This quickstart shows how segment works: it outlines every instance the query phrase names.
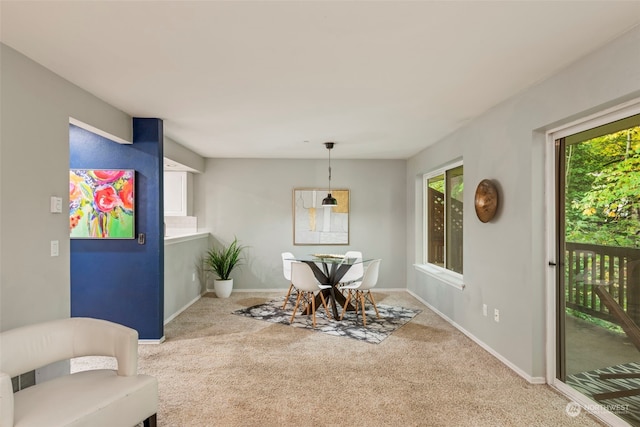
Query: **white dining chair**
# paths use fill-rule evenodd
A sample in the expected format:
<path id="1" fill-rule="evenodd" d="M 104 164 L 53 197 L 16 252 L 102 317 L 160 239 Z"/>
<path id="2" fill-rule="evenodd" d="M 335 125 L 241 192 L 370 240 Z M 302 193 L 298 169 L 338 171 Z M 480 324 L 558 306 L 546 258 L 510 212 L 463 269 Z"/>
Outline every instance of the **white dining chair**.
<path id="1" fill-rule="evenodd" d="M 379 274 L 380 259 L 376 259 L 369 264 L 365 270 L 361 281 L 354 282 L 340 286 L 339 289 L 348 291 L 345 304 L 343 308 L 340 320 L 342 320 L 347 307 L 353 296 L 356 302 L 355 304 L 356 318 L 359 309 L 358 304 L 361 305 L 363 325 L 366 326 L 365 302 L 367 298 L 373 306 L 378 318 L 381 318 L 372 294 L 371 289 L 376 286 Z"/>
<path id="2" fill-rule="evenodd" d="M 301 301 L 304 300 L 306 307 L 311 309 L 313 327 L 315 328 L 316 324 L 316 315 L 315 296 L 317 291 L 320 291 L 321 300 L 328 318 L 331 318 L 324 296 L 320 289 L 326 287 L 325 285 L 320 285 L 311 269 L 306 263 L 293 261 L 291 264 L 291 277 L 292 283 L 298 293 L 293 313 L 290 322 L 293 322 Z"/>
<path id="3" fill-rule="evenodd" d="M 290 283 L 286 297 L 285 297 L 282 309 L 284 309 L 294 288 L 293 283 L 291 279 L 291 265 L 295 257 L 292 253 L 288 252 L 281 253 L 283 265 L 283 273 L 286 280 Z"/>
<path id="4" fill-rule="evenodd" d="M 363 258 L 362 252 L 358 251 L 347 251 L 345 254 L 345 260 L 352 259 L 356 259 L 356 263 L 354 263 L 340 280 L 340 285 L 346 285 L 352 282 L 363 280 L 362 279 L 364 272 L 364 267 L 362 262 Z"/>

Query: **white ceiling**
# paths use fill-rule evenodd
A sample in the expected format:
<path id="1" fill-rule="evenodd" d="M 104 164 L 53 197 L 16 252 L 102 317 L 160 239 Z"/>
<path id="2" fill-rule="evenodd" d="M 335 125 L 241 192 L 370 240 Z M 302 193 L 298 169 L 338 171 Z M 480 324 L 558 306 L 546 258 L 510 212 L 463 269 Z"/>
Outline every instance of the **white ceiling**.
<path id="1" fill-rule="evenodd" d="M 547 77 L 640 23 L 640 1 L 283 1 L 4 1 L 0 1 L 1 41 L 132 116 L 163 118 L 166 136 L 206 157 L 279 158 L 326 158 L 325 141 L 335 141 L 332 158 L 389 159 L 408 158 L 491 107 Z"/>

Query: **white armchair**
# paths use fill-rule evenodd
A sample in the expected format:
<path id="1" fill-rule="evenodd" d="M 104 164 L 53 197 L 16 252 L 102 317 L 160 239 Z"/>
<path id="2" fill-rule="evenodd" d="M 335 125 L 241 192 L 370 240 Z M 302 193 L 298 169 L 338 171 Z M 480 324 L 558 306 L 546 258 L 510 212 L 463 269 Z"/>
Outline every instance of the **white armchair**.
<path id="1" fill-rule="evenodd" d="M 109 321 L 86 318 L 69 318 L 40 323 L 10 330 L 0 333 L 0 427 L 86 426 L 99 427 L 132 427 L 141 422 L 147 427 L 155 427 L 158 404 L 158 386 L 155 377 L 137 374 L 138 332 L 132 329 Z M 78 372 L 46 381 L 13 393 L 11 378 L 55 362 L 83 356 L 109 356 L 117 358 L 117 371 L 104 369 Z"/>

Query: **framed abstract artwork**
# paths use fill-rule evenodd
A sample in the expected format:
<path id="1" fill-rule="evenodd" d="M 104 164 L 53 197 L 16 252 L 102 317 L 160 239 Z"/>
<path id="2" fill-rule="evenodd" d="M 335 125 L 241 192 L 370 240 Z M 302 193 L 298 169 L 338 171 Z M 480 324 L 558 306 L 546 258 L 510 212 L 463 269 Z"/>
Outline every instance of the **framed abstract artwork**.
<path id="1" fill-rule="evenodd" d="M 71 169 L 69 186 L 70 192 L 70 238 L 99 239 L 135 239 L 135 201 L 134 192 L 135 170 L 107 169 Z"/>
<path id="2" fill-rule="evenodd" d="M 327 189 L 293 189 L 293 229 L 294 245 L 349 245 L 349 206 L 350 194 L 348 189 L 331 189 L 332 196 L 336 198 L 338 202 L 337 206 L 322 207 L 322 201 L 327 195 Z"/>

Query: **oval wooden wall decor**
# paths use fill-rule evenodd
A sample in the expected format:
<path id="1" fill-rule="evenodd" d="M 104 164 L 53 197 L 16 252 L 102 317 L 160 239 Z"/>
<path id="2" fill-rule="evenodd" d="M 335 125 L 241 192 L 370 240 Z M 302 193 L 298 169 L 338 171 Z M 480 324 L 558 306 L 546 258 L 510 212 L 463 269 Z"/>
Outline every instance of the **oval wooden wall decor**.
<path id="1" fill-rule="evenodd" d="M 477 216 L 481 222 L 485 223 L 490 221 L 495 216 L 498 205 L 498 193 L 496 185 L 490 180 L 484 179 L 478 184 L 475 195 L 475 208 Z"/>

